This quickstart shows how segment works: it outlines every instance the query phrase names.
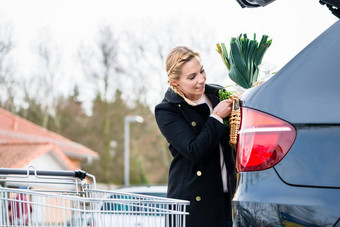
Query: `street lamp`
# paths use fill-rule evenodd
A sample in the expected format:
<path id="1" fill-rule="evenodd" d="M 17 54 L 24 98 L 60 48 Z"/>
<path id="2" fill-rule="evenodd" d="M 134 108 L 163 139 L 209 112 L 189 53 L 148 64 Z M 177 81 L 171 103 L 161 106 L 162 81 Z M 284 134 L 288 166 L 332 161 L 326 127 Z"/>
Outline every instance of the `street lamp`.
<path id="1" fill-rule="evenodd" d="M 124 184 L 125 186 L 129 186 L 129 174 L 130 166 L 129 159 L 130 153 L 129 149 L 130 137 L 129 123 L 132 122 L 136 122 L 141 123 L 145 120 L 140 116 L 135 115 L 131 116 L 126 116 L 124 120 Z"/>

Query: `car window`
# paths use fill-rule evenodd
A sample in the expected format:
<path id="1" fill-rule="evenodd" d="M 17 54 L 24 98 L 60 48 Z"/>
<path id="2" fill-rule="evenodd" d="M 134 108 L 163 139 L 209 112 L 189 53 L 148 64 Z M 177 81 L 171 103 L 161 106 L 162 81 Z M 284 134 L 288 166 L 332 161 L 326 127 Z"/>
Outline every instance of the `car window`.
<path id="1" fill-rule="evenodd" d="M 147 195 L 150 196 L 165 197 L 166 197 L 166 193 L 157 192 L 149 193 L 144 192 L 142 193 L 138 193 L 137 191 L 137 194 Z"/>
<path id="2" fill-rule="evenodd" d="M 159 204 L 154 205 L 151 207 L 146 208 L 143 206 L 136 204 L 129 204 L 127 205 L 125 201 L 134 201 L 134 200 L 133 196 L 127 195 L 120 195 L 112 194 L 114 195 L 110 195 L 108 199 L 118 199 L 115 202 L 107 201 L 104 202 L 100 209 L 102 211 L 110 211 L 107 213 L 111 213 L 115 211 L 142 211 L 149 212 L 154 208 L 159 208 Z M 143 193 L 134 193 L 137 194 L 141 194 L 150 196 L 165 197 L 166 197 L 166 193 L 161 192 Z M 121 202 L 118 201 L 121 200 L 125 200 Z"/>

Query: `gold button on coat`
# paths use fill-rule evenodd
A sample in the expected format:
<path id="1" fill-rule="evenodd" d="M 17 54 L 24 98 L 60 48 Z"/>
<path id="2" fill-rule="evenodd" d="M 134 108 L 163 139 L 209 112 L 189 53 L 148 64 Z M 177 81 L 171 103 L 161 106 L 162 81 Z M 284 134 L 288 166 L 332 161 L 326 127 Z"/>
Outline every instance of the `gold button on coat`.
<path id="1" fill-rule="evenodd" d="M 201 197 L 199 196 L 197 196 L 196 199 L 196 201 L 199 201 L 197 202 L 201 201 Z"/>
<path id="2" fill-rule="evenodd" d="M 196 122 L 194 121 L 192 121 L 191 125 L 195 127 L 196 126 Z"/>
<path id="3" fill-rule="evenodd" d="M 181 104 L 178 104 L 178 107 L 181 107 Z"/>
<path id="4" fill-rule="evenodd" d="M 201 176 L 202 174 L 202 172 L 201 171 L 197 171 L 197 176 Z"/>

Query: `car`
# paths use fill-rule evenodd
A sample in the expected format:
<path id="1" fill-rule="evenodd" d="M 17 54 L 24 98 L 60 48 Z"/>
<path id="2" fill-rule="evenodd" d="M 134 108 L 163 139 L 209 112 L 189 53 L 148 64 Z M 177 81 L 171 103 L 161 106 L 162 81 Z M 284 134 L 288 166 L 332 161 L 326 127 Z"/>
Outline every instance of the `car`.
<path id="1" fill-rule="evenodd" d="M 176 199 L 166 198 L 167 186 L 163 185 L 153 185 L 151 186 L 135 186 L 118 188 L 112 191 L 106 192 L 101 204 L 100 204 L 99 209 L 94 211 L 92 216 L 91 226 L 112 226 L 141 227 L 148 227 L 171 226 L 176 223 L 176 226 L 183 226 L 185 222 L 184 216 L 188 215 L 184 208 L 189 205 L 189 201 L 178 200 Z"/>
<path id="2" fill-rule="evenodd" d="M 269 4 L 275 1 L 276 0 L 236 0 L 242 8 L 247 8 L 264 7 Z M 328 8 L 333 14 L 339 18 L 340 18 L 340 0 L 319 0 L 319 3 L 328 7 Z M 308 9 L 307 6 L 304 10 Z"/>
<path id="3" fill-rule="evenodd" d="M 141 185 L 137 186 L 130 186 L 120 187 L 116 189 L 116 191 L 132 193 L 145 195 L 152 196 L 162 197 L 166 197 L 167 193 L 167 185 Z"/>
<path id="4" fill-rule="evenodd" d="M 84 217 L 84 215 L 79 215 L 77 216 L 78 215 L 70 217 L 70 219 L 66 222 L 66 226 L 81 226 L 88 227 L 92 226 L 91 223 L 91 218 L 88 218 L 87 221 Z"/>
<path id="5" fill-rule="evenodd" d="M 234 226 L 340 226 L 340 69 L 340 19 L 319 36 L 299 53 L 272 77 L 262 84 L 245 91 L 240 98 L 240 111 L 241 115 L 236 152 L 236 168 L 238 172 L 238 179 L 236 191 L 232 201 Z"/>
<path id="6" fill-rule="evenodd" d="M 162 199 L 166 197 L 167 190 L 167 186 L 151 186 L 130 186 L 118 188 L 113 191 L 107 198 L 107 202 L 106 200 L 101 207 L 101 211 L 125 211 L 142 212 L 148 212 L 149 208 L 143 206 L 143 205 L 136 204 L 133 202 L 141 200 L 146 201 L 144 200 L 160 201 L 158 200 L 165 201 Z M 157 202 L 151 207 L 155 208 L 159 208 L 160 206 Z M 120 200 L 130 201 L 133 203 L 127 202 L 119 202 Z M 118 202 L 112 202 L 113 201 L 118 201 Z"/>

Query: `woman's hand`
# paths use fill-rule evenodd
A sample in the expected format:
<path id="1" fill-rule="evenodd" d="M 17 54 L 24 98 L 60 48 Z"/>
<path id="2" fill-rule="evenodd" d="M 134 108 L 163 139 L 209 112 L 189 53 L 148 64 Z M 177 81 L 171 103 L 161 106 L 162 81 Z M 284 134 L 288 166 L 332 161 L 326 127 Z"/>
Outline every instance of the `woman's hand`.
<path id="1" fill-rule="evenodd" d="M 213 109 L 212 114 L 214 114 L 218 116 L 223 119 L 230 115 L 232 107 L 233 100 L 229 99 L 227 99 L 222 101 Z"/>

